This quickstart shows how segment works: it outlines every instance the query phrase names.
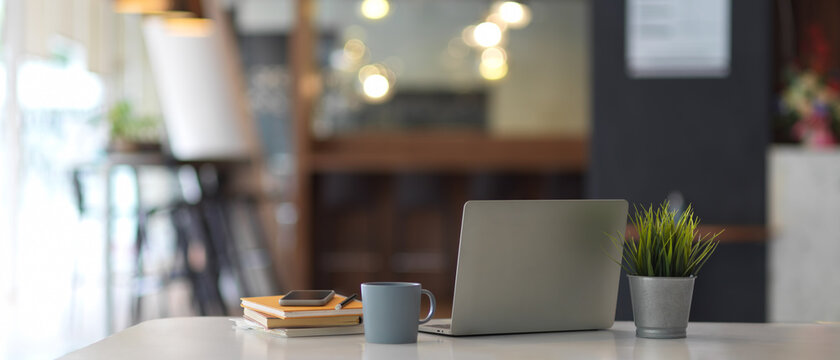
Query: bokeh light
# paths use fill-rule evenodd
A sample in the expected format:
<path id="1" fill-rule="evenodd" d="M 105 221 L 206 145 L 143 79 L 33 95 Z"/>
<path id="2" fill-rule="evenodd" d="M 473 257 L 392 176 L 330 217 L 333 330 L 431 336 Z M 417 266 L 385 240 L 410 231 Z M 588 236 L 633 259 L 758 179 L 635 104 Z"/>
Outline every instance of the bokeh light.
<path id="1" fill-rule="evenodd" d="M 330 55 L 330 63 L 333 68 L 343 71 L 353 71 L 366 62 L 367 56 L 368 54 L 367 47 L 364 42 L 357 38 L 351 38 L 345 42 L 344 46 L 341 49 L 333 51 Z"/>
<path id="2" fill-rule="evenodd" d="M 366 102 L 371 103 L 378 103 L 388 100 L 393 90 L 393 86 L 395 82 L 395 74 L 387 67 L 380 63 L 366 65 L 359 69 L 358 75 L 358 79 L 361 85 L 361 94 Z"/>
<path id="3" fill-rule="evenodd" d="M 495 24 L 500 28 L 502 32 L 506 31 L 508 27 L 508 23 L 496 12 L 493 12 L 486 17 L 484 21 L 489 22 L 491 22 Z"/>
<path id="4" fill-rule="evenodd" d="M 491 67 L 486 65 L 483 61 L 479 66 L 479 71 L 482 77 L 488 80 L 499 80 L 503 78 L 507 75 L 508 69 L 507 63 L 502 63 L 501 66 L 495 67 Z"/>
<path id="5" fill-rule="evenodd" d="M 350 39 L 345 43 L 344 48 L 344 56 L 349 60 L 354 61 L 358 61 L 362 59 L 365 54 L 366 50 L 366 46 L 361 40 L 357 39 Z"/>
<path id="6" fill-rule="evenodd" d="M 363 82 L 363 91 L 366 96 L 371 99 L 380 99 L 387 95 L 390 89 L 390 84 L 388 80 L 384 75 L 378 74 L 374 74 L 365 78 Z"/>
<path id="7" fill-rule="evenodd" d="M 364 0 L 361 4 L 361 9 L 362 15 L 366 18 L 373 20 L 384 18 L 388 13 L 390 9 L 390 6 L 387 0 Z"/>
<path id="8" fill-rule="evenodd" d="M 492 47 L 497 45 L 501 42 L 502 36 L 502 30 L 498 25 L 492 22 L 484 22 L 475 26 L 473 33 L 474 40 L 477 44 L 483 47 Z"/>
<path id="9" fill-rule="evenodd" d="M 476 42 L 474 34 L 476 26 L 474 25 L 470 25 L 465 27 L 462 31 L 461 38 L 465 44 L 471 47 L 476 47 L 480 45 Z"/>
<path id="10" fill-rule="evenodd" d="M 364 66 L 360 69 L 358 73 L 358 77 L 359 81 L 363 83 L 367 77 L 377 74 L 383 75 L 383 69 L 377 64 L 370 64 Z"/>
<path id="11" fill-rule="evenodd" d="M 515 1 L 505 1 L 498 5 L 497 12 L 501 19 L 511 26 L 513 28 L 521 28 L 527 26 L 531 19 L 531 15 L 530 10 L 527 6 Z"/>
<path id="12" fill-rule="evenodd" d="M 507 57 L 506 53 L 503 48 L 495 47 L 484 49 L 481 55 L 481 63 L 490 68 L 497 68 L 502 66 L 506 63 Z"/>

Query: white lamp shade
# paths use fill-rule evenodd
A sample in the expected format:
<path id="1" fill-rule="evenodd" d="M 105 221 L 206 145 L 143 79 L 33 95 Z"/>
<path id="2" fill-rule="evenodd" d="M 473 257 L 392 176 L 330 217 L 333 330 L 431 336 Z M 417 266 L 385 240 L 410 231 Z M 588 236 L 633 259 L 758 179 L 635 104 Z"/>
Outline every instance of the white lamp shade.
<path id="1" fill-rule="evenodd" d="M 167 19 L 152 17 L 144 21 L 144 34 L 159 96 L 172 155 L 178 160 L 226 160 L 247 158 L 249 152 L 244 133 L 242 117 L 248 114 L 239 94 L 234 93 L 241 86 L 235 86 L 226 65 L 220 33 L 213 21 L 204 19 Z"/>

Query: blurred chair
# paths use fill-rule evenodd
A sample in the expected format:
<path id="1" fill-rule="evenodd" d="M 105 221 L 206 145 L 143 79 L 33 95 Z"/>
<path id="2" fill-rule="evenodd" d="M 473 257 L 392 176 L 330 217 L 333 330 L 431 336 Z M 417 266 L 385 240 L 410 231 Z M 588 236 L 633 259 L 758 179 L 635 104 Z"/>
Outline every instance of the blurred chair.
<path id="1" fill-rule="evenodd" d="M 265 239 L 274 239 L 276 224 L 271 221 L 256 222 L 252 219 L 273 219 L 273 209 L 266 193 L 264 159 L 245 96 L 243 79 L 229 25 L 217 1 L 205 2 L 208 18 L 178 17 L 146 17 L 143 25 L 146 44 L 161 105 L 167 137 L 167 146 L 173 165 L 177 165 L 183 197 L 165 209 L 152 209 L 168 213 L 176 230 L 179 256 L 182 260 L 180 276 L 186 276 L 190 281 L 199 311 L 202 315 L 227 313 L 227 305 L 238 296 L 255 295 L 254 291 L 276 291 L 276 284 L 269 256 L 252 256 L 256 253 L 268 254 Z M 233 218 L 250 220 L 253 228 L 246 230 L 250 241 L 243 241 L 236 227 L 244 227 Z M 138 224 L 138 252 L 142 252 L 144 235 L 143 224 Z M 135 320 L 139 319 L 142 299 L 135 297 Z M 137 277 L 142 278 L 142 256 L 138 255 Z M 235 296 L 225 296 L 225 288 L 235 287 Z M 235 217 L 233 213 L 241 210 L 248 214 Z"/>
<path id="2" fill-rule="evenodd" d="M 143 296 L 157 289 L 164 288 L 177 278 L 185 278 L 189 281 L 193 294 L 193 299 L 200 315 L 227 315 L 238 297 L 274 292 L 276 282 L 270 270 L 270 261 L 265 258 L 257 259 L 247 253 L 265 253 L 264 236 L 257 221 L 236 222 L 240 219 L 254 220 L 255 199 L 252 195 L 229 193 L 223 187 L 226 164 L 203 163 L 199 164 L 185 164 L 171 168 L 177 172 L 181 196 L 171 204 L 142 211 L 138 216 L 136 239 L 135 286 L 132 296 L 132 323 L 142 320 Z M 179 260 L 170 273 L 158 278 L 147 276 L 143 265 L 144 251 L 148 239 L 147 234 L 148 219 L 153 216 L 167 216 L 175 230 L 176 238 L 176 253 L 172 255 Z M 243 216 L 235 216 L 238 207 L 247 213 Z M 228 297 L 223 290 L 227 281 Z"/>

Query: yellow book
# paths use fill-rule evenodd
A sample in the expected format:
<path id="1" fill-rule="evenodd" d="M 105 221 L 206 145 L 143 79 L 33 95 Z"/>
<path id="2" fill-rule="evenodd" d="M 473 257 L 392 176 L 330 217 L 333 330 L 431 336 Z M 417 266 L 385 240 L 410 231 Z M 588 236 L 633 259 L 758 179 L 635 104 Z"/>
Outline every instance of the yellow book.
<path id="1" fill-rule="evenodd" d="M 244 317 L 263 326 L 268 329 L 279 328 L 306 327 L 344 326 L 349 325 L 355 325 L 360 323 L 360 317 L 357 315 L 344 315 L 338 316 L 316 317 L 294 318 L 279 318 L 247 308 L 243 308 Z"/>
<path id="2" fill-rule="evenodd" d="M 279 304 L 279 301 L 284 295 L 275 296 L 253 297 L 241 298 L 241 306 L 253 310 L 279 318 L 292 318 L 315 317 L 350 315 L 362 315 L 362 302 L 358 300 L 354 300 L 339 310 L 335 310 L 336 305 L 342 302 L 346 297 L 336 294 L 330 302 L 321 306 L 283 306 Z"/>

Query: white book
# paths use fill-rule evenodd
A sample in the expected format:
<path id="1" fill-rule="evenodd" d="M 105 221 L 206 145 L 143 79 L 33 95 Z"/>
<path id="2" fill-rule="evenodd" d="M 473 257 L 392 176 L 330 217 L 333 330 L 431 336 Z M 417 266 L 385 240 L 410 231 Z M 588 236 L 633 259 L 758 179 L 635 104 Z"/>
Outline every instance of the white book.
<path id="1" fill-rule="evenodd" d="M 317 327 L 301 328 L 284 328 L 266 329 L 257 323 L 244 318 L 229 319 L 235 323 L 234 328 L 244 330 L 251 330 L 275 336 L 291 338 L 290 337 L 328 336 L 336 335 L 364 334 L 364 328 L 362 324 L 343 326 Z"/>

